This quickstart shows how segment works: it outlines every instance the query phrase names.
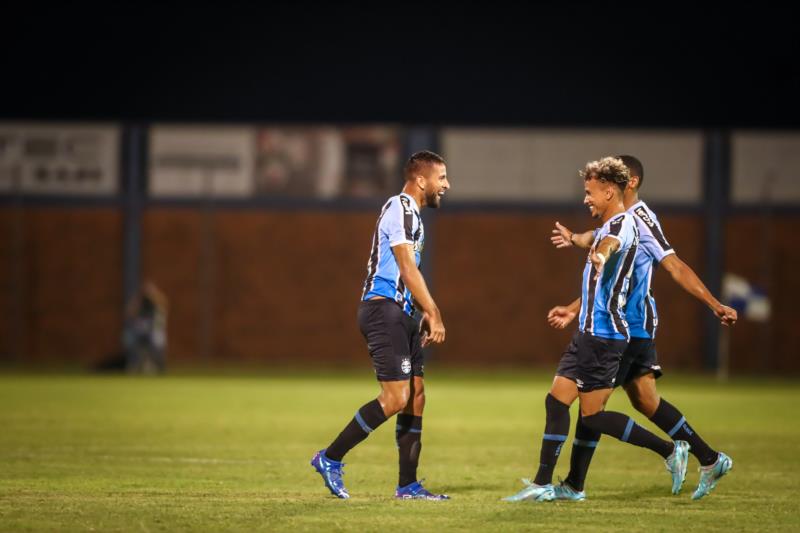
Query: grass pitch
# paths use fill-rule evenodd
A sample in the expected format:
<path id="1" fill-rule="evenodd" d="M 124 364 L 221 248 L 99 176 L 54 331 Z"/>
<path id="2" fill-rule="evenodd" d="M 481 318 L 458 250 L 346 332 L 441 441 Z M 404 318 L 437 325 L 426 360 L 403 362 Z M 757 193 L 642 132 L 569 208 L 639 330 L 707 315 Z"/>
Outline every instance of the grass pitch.
<path id="1" fill-rule="evenodd" d="M 544 398 L 551 375 L 538 373 L 488 374 L 429 370 L 420 473 L 429 488 L 451 494 L 450 502 L 393 501 L 397 464 L 392 420 L 348 455 L 345 480 L 353 498 L 347 502 L 332 498 L 308 463 L 314 452 L 328 444 L 358 408 L 378 392 L 369 371 L 332 375 L 273 374 L 244 377 L 175 376 L 152 378 L 22 375 L 0 375 L 0 530 L 92 531 L 349 530 L 632 531 L 698 530 L 713 531 L 800 531 L 800 425 L 796 411 L 800 391 L 793 381 L 741 381 L 721 386 L 708 378 L 666 377 L 660 381 L 661 393 L 680 409 L 711 445 L 732 455 L 736 466 L 708 498 L 695 503 L 689 499 L 698 479 L 694 457 L 681 495 L 672 497 L 662 460 L 650 452 L 604 437 L 598 448 L 587 485 L 588 501 L 577 503 L 507 503 L 499 500 L 521 488 L 518 478 L 534 474 L 544 419 Z M 608 408 L 632 412 L 623 393 L 614 395 Z M 556 474 L 566 475 L 570 444 L 566 444 Z M 650 423 L 638 416 L 637 421 L 654 430 Z"/>

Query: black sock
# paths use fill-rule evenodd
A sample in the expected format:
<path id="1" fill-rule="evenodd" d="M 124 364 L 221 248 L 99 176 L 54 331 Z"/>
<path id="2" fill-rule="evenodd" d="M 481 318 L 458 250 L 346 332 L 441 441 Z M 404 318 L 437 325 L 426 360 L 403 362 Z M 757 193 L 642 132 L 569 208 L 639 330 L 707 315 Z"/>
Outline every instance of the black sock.
<path id="1" fill-rule="evenodd" d="M 345 454 L 363 440 L 375 429 L 387 420 L 387 419 L 380 404 L 377 399 L 366 404 L 359 409 L 354 417 L 325 451 L 326 458 L 336 461 L 341 461 Z"/>
<path id="2" fill-rule="evenodd" d="M 685 418 L 679 410 L 662 398 L 655 412 L 650 420 L 673 439 L 688 441 L 691 447 L 690 452 L 695 455 L 702 466 L 707 466 L 714 463 L 717 459 L 719 453 L 710 448 L 696 432 L 689 425 Z"/>
<path id="3" fill-rule="evenodd" d="M 582 491 L 589 468 L 595 449 L 602 434 L 598 431 L 591 429 L 583 423 L 583 419 L 579 417 L 576 426 L 575 437 L 573 441 L 570 462 L 570 470 L 565 482 L 578 491 Z"/>
<path id="4" fill-rule="evenodd" d="M 624 442 L 647 448 L 657 453 L 666 459 L 674 451 L 674 443 L 660 439 L 655 435 L 637 424 L 629 416 L 616 412 L 602 411 L 590 416 L 583 417 L 584 423 L 590 428 L 605 434 L 610 435 Z"/>
<path id="5" fill-rule="evenodd" d="M 549 393 L 545 400 L 546 414 L 546 424 L 541 447 L 539 468 L 534 481 L 537 485 L 544 485 L 552 483 L 552 478 L 559 454 L 568 434 L 570 421 L 569 406 L 560 402 Z"/>
<path id="6" fill-rule="evenodd" d="M 402 413 L 397 415 L 396 426 L 396 439 L 399 455 L 399 476 L 398 487 L 404 487 L 417 481 L 417 470 L 421 448 L 422 417 Z"/>

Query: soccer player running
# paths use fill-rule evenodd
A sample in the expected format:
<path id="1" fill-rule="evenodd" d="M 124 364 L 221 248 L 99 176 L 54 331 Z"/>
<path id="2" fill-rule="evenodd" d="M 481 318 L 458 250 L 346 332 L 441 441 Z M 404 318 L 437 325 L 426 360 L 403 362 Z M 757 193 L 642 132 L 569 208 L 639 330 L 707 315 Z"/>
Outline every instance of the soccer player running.
<path id="1" fill-rule="evenodd" d="M 422 207 L 438 208 L 442 198 L 449 187 L 445 162 L 439 155 L 429 151 L 421 151 L 412 155 L 404 167 L 405 184 L 400 194 L 389 199 L 382 208 L 373 237 L 366 278 L 358 312 L 359 327 L 366 341 L 381 391 L 378 397 L 360 407 L 353 418 L 327 448 L 319 451 L 310 463 L 322 477 L 327 488 L 338 498 L 350 498 L 342 479 L 343 457 L 389 418 L 396 415 L 396 440 L 399 452 L 399 481 L 394 497 L 403 499 L 447 500 L 449 496 L 428 492 L 416 478 L 421 446 L 422 419 L 425 402 L 422 346 L 445 342 L 445 329 L 441 315 L 418 268 L 424 244 L 424 231 L 420 211 Z M 422 311 L 420 323 L 414 319 L 416 306 Z"/>
<path id="2" fill-rule="evenodd" d="M 602 225 L 594 234 L 582 278 L 582 298 L 578 330 L 560 360 L 552 386 L 545 400 L 546 418 L 538 471 L 533 481 L 523 480 L 527 486 L 516 494 L 504 499 L 508 501 L 551 501 L 557 498 L 551 479 L 560 451 L 569 432 L 570 420 L 569 407 L 577 398 L 580 402 L 580 419 L 582 424 L 596 434 L 605 433 L 632 444 L 650 449 L 664 458 L 674 483 L 685 476 L 689 444 L 684 441 L 664 441 L 640 426 L 623 413 L 604 411 L 605 404 L 612 392 L 620 361 L 628 344 L 629 332 L 625 317 L 625 303 L 629 290 L 639 238 L 636 222 L 624 209 L 623 192 L 629 180 L 629 169 L 618 159 L 608 157 L 587 164 L 582 173 L 585 184 L 584 204 L 588 206 L 592 217 L 600 220 Z"/>
<path id="3" fill-rule="evenodd" d="M 631 339 L 622 359 L 614 386 L 623 386 L 635 408 L 671 437 L 688 441 L 692 452 L 700 463 L 700 481 L 691 498 L 698 499 L 708 494 L 732 467 L 733 462 L 730 457 L 711 448 L 689 424 L 682 413 L 659 395 L 656 389 L 656 380 L 663 374 L 657 358 L 654 338 L 658 322 L 655 301 L 651 288 L 651 280 L 654 268 L 660 264 L 669 272 L 676 283 L 709 307 L 724 325 L 732 325 L 737 319 L 737 311 L 722 304 L 713 296 L 691 268 L 680 259 L 668 242 L 655 214 L 638 195 L 644 177 L 643 164 L 636 158 L 629 155 L 617 156 L 630 170 L 630 179 L 624 193 L 624 207 L 636 222 L 640 237 L 626 310 L 626 318 L 630 329 Z M 579 418 L 571 454 L 570 471 L 566 479 L 556 490 L 556 499 L 581 500 L 585 498 L 584 483 L 600 433 L 589 428 Z M 551 239 L 557 248 L 576 247 L 589 248 L 593 241 L 593 232 L 575 234 L 557 222 Z M 580 306 L 580 299 L 567 306 L 554 307 L 548 314 L 548 321 L 554 327 L 562 329 L 574 319 Z M 673 486 L 673 493 L 677 494 L 682 486 Z"/>

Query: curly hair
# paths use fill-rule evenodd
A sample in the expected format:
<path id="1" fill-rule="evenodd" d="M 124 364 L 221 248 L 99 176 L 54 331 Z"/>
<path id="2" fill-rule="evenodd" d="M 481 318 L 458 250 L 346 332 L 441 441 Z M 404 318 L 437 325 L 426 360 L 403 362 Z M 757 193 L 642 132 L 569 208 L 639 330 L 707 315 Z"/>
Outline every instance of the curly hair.
<path id="1" fill-rule="evenodd" d="M 630 179 L 630 172 L 627 166 L 620 159 L 613 157 L 605 157 L 599 160 L 588 162 L 585 167 L 579 174 L 585 180 L 596 179 L 601 182 L 606 183 L 613 183 L 617 185 L 622 192 Z"/>

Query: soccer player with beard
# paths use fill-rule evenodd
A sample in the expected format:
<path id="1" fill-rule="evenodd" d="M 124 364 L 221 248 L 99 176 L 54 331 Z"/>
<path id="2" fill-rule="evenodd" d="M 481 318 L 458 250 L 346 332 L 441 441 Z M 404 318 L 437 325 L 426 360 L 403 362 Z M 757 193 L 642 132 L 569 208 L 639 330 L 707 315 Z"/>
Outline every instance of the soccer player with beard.
<path id="1" fill-rule="evenodd" d="M 447 500 L 449 496 L 428 492 L 416 478 L 421 446 L 422 418 L 425 404 L 423 346 L 445 342 L 445 329 L 440 312 L 430 294 L 419 267 L 425 236 L 420 211 L 423 207 L 438 208 L 445 193 L 450 188 L 444 160 L 432 151 L 421 151 L 412 155 L 404 167 L 405 184 L 401 193 L 390 198 L 382 208 L 373 237 L 366 278 L 358 312 L 359 327 L 366 341 L 381 391 L 377 398 L 363 405 L 332 443 L 313 457 L 311 464 L 322 477 L 326 486 L 334 496 L 343 499 L 350 497 L 342 479 L 345 454 L 362 441 L 389 418 L 396 415 L 396 440 L 399 452 L 399 479 L 395 497 L 402 499 Z M 417 306 L 421 312 L 421 321 L 415 320 Z"/>

